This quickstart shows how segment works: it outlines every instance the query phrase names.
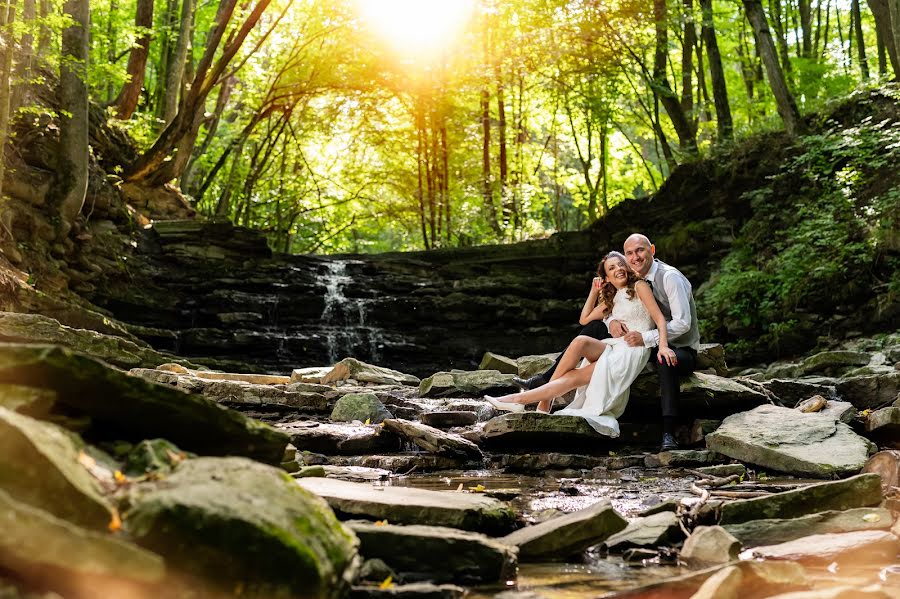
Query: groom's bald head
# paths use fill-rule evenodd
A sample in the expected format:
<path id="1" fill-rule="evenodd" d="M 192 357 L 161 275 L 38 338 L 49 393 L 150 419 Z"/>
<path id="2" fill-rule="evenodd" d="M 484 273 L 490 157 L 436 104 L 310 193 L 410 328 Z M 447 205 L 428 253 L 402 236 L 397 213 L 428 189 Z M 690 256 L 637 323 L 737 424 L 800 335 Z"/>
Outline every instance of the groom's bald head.
<path id="1" fill-rule="evenodd" d="M 655 252 L 655 248 L 646 235 L 636 233 L 632 233 L 625 241 L 623 245 L 624 253 L 629 264 L 641 277 L 646 276 L 652 265 Z"/>

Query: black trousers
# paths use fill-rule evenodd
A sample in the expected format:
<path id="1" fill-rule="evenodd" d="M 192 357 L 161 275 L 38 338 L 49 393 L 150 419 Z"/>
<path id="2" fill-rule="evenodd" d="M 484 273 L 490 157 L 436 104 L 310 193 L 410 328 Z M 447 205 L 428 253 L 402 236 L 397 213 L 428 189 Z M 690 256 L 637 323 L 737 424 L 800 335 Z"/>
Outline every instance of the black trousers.
<path id="1" fill-rule="evenodd" d="M 602 320 L 594 320 L 585 325 L 579 334 L 601 340 L 611 337 L 606 325 Z M 553 375 L 564 353 L 563 351 L 559 356 L 554 363 L 551 368 L 541 375 L 545 385 Z"/>
<path id="2" fill-rule="evenodd" d="M 697 352 L 689 347 L 673 347 L 677 360 L 677 365 L 673 367 L 665 363 L 659 363 L 657 358 L 658 348 L 653 348 L 649 361 L 656 367 L 660 382 L 662 417 L 677 417 L 680 391 L 680 377 L 689 375 L 696 369 Z"/>

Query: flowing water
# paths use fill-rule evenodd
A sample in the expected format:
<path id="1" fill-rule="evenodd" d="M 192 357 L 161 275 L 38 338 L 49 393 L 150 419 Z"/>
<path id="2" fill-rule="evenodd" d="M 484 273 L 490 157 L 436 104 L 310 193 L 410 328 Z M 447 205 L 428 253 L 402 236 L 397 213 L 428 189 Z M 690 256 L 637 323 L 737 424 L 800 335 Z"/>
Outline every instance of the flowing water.
<path id="1" fill-rule="evenodd" d="M 325 288 L 324 307 L 321 317 L 329 363 L 333 363 L 346 356 L 351 356 L 373 363 L 379 363 L 384 342 L 383 330 L 367 324 L 369 305 L 373 300 L 367 298 L 347 297 L 346 292 L 353 281 L 347 270 L 349 262 L 341 260 L 331 260 L 326 263 L 320 279 Z"/>

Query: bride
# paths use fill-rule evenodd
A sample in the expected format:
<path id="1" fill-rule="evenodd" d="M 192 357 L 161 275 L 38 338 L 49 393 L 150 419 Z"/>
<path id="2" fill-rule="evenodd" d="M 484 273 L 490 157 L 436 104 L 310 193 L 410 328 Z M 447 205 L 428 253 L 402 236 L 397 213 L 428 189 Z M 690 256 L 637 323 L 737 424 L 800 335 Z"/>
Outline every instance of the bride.
<path id="1" fill-rule="evenodd" d="M 580 416 L 585 418 L 593 428 L 602 434 L 614 437 L 619 435 L 618 419 L 627 405 L 630 387 L 647 362 L 651 349 L 645 346 L 633 347 L 626 344 L 623 338 L 611 338 L 600 340 L 585 336 L 577 336 L 565 351 L 553 376 L 547 384 L 529 391 L 498 397 L 485 396 L 485 400 L 498 409 L 516 412 L 524 411 L 525 404 L 540 403 L 537 410 L 548 414 L 552 399 L 577 388 L 575 398 L 569 406 L 554 414 Z M 589 295 L 582 310 L 581 323 L 585 324 L 597 318 L 610 317 L 626 324 L 629 331 L 647 331 L 656 326 L 660 333 L 658 359 L 674 366 L 675 354 L 668 346 L 665 319 L 653 295 L 650 285 L 629 268 L 623 255 L 614 251 L 607 254 L 601 261 Z"/>

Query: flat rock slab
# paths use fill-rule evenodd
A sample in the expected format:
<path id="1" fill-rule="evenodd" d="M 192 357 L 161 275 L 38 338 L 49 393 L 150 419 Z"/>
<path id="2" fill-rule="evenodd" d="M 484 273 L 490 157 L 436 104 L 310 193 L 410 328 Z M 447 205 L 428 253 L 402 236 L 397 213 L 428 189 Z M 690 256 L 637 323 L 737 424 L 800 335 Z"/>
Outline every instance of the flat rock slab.
<path id="1" fill-rule="evenodd" d="M 726 418 L 718 429 L 705 437 L 709 449 L 746 463 L 751 463 L 765 468 L 802 476 L 829 478 L 859 473 L 874 447 L 870 442 L 852 431 L 848 425 L 836 422 L 831 416 L 814 413 L 803 413 L 793 409 L 768 405 Z"/>
<path id="2" fill-rule="evenodd" d="M 509 374 L 518 375 L 518 366 L 516 360 L 497 354 L 490 352 L 486 352 L 483 357 L 478 367 L 478 370 L 496 370 L 503 374 Z"/>
<path id="3" fill-rule="evenodd" d="M 589 547 L 606 541 L 610 536 L 624 529 L 629 523 L 613 509 L 609 500 L 603 499 L 591 507 L 547 520 L 538 524 L 520 529 L 501 539 L 504 543 L 518 547 L 520 561 L 549 561 L 562 560 L 581 552 Z"/>
<path id="4" fill-rule="evenodd" d="M 157 367 L 157 370 L 169 371 L 178 374 L 188 375 L 207 380 L 216 381 L 229 381 L 263 385 L 285 385 L 291 383 L 291 376 L 286 376 L 246 373 L 232 373 L 189 369 L 177 363 L 166 363 Z"/>
<path id="5" fill-rule="evenodd" d="M 753 520 L 737 524 L 726 525 L 723 527 L 746 547 L 777 544 L 797 539 L 812 534 L 851 532 L 859 530 L 881 530 L 890 529 L 893 518 L 891 512 L 883 508 L 874 507 L 872 508 L 859 508 L 842 511 L 829 511 L 786 519 L 767 519 Z"/>
<path id="6" fill-rule="evenodd" d="M 420 524 L 451 527 L 494 535 L 507 533 L 514 527 L 515 513 L 503 502 L 478 494 L 444 491 L 435 491 L 404 487 L 374 487 L 370 484 L 361 484 L 329 479 L 299 479 L 298 484 L 324 498 L 338 514 L 348 518 L 359 517 L 375 520 L 386 520 L 390 523 L 405 524 Z"/>
<path id="7" fill-rule="evenodd" d="M 775 378 L 766 381 L 762 381 L 761 385 L 776 397 L 780 405 L 789 407 L 794 406 L 799 402 L 815 395 L 820 395 L 828 399 L 834 398 L 836 392 L 834 385 L 823 384 L 800 380 Z"/>
<path id="8" fill-rule="evenodd" d="M 852 563 L 860 565 L 891 564 L 896 562 L 897 555 L 900 550 L 900 540 L 891 533 L 883 531 L 857 531 L 855 532 L 811 535 L 792 541 L 775 545 L 757 547 L 748 551 L 749 555 L 758 558 L 814 564 L 829 564 L 836 561 L 843 564 Z"/>
<path id="9" fill-rule="evenodd" d="M 395 419 L 388 419 L 383 422 L 384 429 L 391 432 L 408 441 L 412 442 L 426 451 L 439 455 L 474 460 L 480 460 L 484 457 L 477 445 L 461 437 L 421 423 Z"/>
<path id="10" fill-rule="evenodd" d="M 577 447 L 581 449 L 590 448 L 599 451 L 607 447 L 612 438 L 600 434 L 592 428 L 585 419 L 577 416 L 554 416 L 529 411 L 521 413 L 511 413 L 490 419 L 482 428 L 482 437 L 486 445 L 496 447 L 549 448 L 561 449 Z"/>
<path id="11" fill-rule="evenodd" d="M 466 395 L 481 395 L 488 391 L 509 390 L 517 389 L 511 382 L 515 375 L 511 374 L 503 374 L 496 370 L 479 370 L 475 371 L 460 371 L 438 372 L 422 380 L 419 386 L 419 394 L 423 397 L 442 397 Z"/>
<path id="12" fill-rule="evenodd" d="M 163 558 L 107 533 L 101 533 L 85 529 L 55 517 L 44 511 L 14 500 L 10 495 L 0 490 L 0 517 L 3 532 L 0 536 L 0 569 L 42 588 L 48 588 L 72 597 L 87 596 L 85 590 L 90 589 L 89 595 L 97 597 L 127 597 L 137 599 L 154 599 L 163 595 L 161 586 L 166 576 L 166 570 Z"/>
<path id="13" fill-rule="evenodd" d="M 900 369 L 893 372 L 873 375 L 856 376 L 843 379 L 836 384 L 836 391 L 840 398 L 851 403 L 860 410 L 869 409 L 875 409 L 883 405 L 889 404 L 897 398 L 900 391 Z"/>
<path id="14" fill-rule="evenodd" d="M 736 380 L 698 372 L 682 380 L 679 404 L 679 411 L 683 417 L 692 418 L 718 419 L 770 403 L 767 395 Z M 650 414 L 657 416 L 659 412 L 659 379 L 655 373 L 641 374 L 632 386 L 629 403 L 621 419 L 639 422 L 648 420 Z"/>
<path id="15" fill-rule="evenodd" d="M 4 456 L 0 464 L 0 488 L 10 493 L 14 498 L 46 511 L 58 517 L 94 530 L 105 530 L 114 518 L 115 510 L 105 498 L 100 484 L 86 468 L 85 464 L 94 461 L 84 453 L 84 446 L 78 437 L 55 425 L 39 421 L 0 407 L 0 455 Z"/>
<path id="16" fill-rule="evenodd" d="M 420 421 L 426 425 L 441 429 L 474 425 L 477 421 L 477 413 L 474 411 L 458 411 L 433 411 L 420 414 Z"/>
<path id="17" fill-rule="evenodd" d="M 724 528 L 717 526 L 697 526 L 685 541 L 680 554 L 682 559 L 691 563 L 707 564 L 718 563 L 726 563 L 737 559 L 741 546 L 741 542 Z"/>
<path id="18" fill-rule="evenodd" d="M 326 374 L 318 381 L 324 384 L 328 384 L 350 379 L 366 383 L 407 385 L 418 385 L 420 381 L 417 377 L 394 370 L 366 363 L 353 358 L 345 358 L 339 362 Z"/>
<path id="19" fill-rule="evenodd" d="M 128 375 L 99 361 L 57 346 L 0 344 L 0 383 L 13 383 L 54 390 L 58 396 L 58 402 L 74 414 L 88 415 L 92 419 L 91 434 L 95 439 L 139 441 L 150 438 L 164 437 L 186 450 L 205 455 L 241 455 L 272 464 L 280 462 L 289 439 L 285 434 L 196 394 L 190 394 Z"/>
<path id="20" fill-rule="evenodd" d="M 604 544 L 610 552 L 619 552 L 632 547 L 656 547 L 675 544 L 684 539 L 684 534 L 680 527 L 678 517 L 674 513 L 666 511 L 635 519 L 630 522 L 624 530 L 611 536 Z"/>
<path id="21" fill-rule="evenodd" d="M 882 499 L 880 477 L 876 474 L 862 474 L 843 480 L 814 484 L 797 489 L 767 496 L 730 502 L 722 505 L 720 525 L 736 524 L 754 520 L 780 518 L 794 518 L 822 511 L 843 510 L 878 505 Z"/>
<path id="22" fill-rule="evenodd" d="M 641 455 L 635 456 L 596 456 L 550 452 L 543 452 L 530 454 L 506 454 L 501 457 L 500 465 L 506 472 L 543 472 L 547 470 L 591 470 L 597 468 L 612 470 L 643 466 L 645 457 Z"/>
<path id="23" fill-rule="evenodd" d="M 515 578 L 517 561 L 515 548 L 481 534 L 440 526 L 378 524 L 362 521 L 351 521 L 346 524 L 360 539 L 360 554 L 366 559 L 381 559 L 406 582 L 427 581 L 439 583 L 476 584 L 504 582 Z"/>
<path id="24" fill-rule="evenodd" d="M 147 481 L 128 489 L 129 508 L 123 515 L 125 530 L 141 545 L 165 556 L 167 561 L 187 573 L 205 580 L 216 590 L 230 594 L 238 583 L 255 596 L 287 597 L 294 596 L 337 597 L 342 595 L 355 573 L 358 542 L 354 534 L 342 525 L 325 502 L 296 484 L 280 470 L 242 458 L 197 458 L 182 462 L 173 473 L 158 481 Z"/>
<path id="25" fill-rule="evenodd" d="M 378 468 L 371 468 L 359 466 L 346 466 L 324 465 L 320 466 L 325 476 L 336 479 L 345 480 L 353 482 L 379 482 L 389 480 L 393 474 L 390 471 Z"/>
<path id="26" fill-rule="evenodd" d="M 384 430 L 381 425 L 371 425 L 332 423 L 317 423 L 310 421 L 299 421 L 275 424 L 276 428 L 289 436 L 291 442 L 298 450 L 329 454 L 350 455 L 357 455 L 383 451 L 395 451 L 399 449 L 399 439 L 394 435 Z"/>
<path id="27" fill-rule="evenodd" d="M 728 461 L 728 458 L 715 452 L 707 450 L 675 450 L 646 455 L 644 462 L 645 466 L 649 468 L 666 467 L 681 467 L 702 466 L 712 464 L 721 464 Z"/>
<path id="28" fill-rule="evenodd" d="M 900 407 L 886 407 L 873 412 L 869 414 L 866 420 L 866 431 L 868 435 L 877 441 L 882 445 L 900 450 Z"/>

